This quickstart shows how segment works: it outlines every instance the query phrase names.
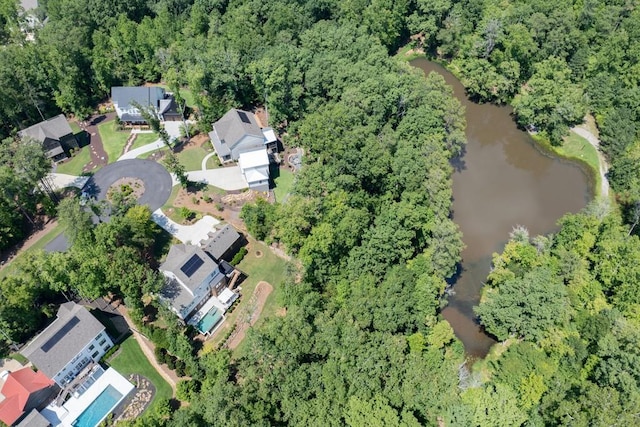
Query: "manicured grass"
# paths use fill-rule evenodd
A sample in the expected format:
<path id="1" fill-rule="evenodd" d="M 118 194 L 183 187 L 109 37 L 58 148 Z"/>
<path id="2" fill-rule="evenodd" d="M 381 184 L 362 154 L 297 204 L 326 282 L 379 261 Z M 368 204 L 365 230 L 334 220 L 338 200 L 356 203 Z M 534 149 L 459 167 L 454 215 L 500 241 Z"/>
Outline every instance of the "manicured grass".
<path id="1" fill-rule="evenodd" d="M 599 171 L 599 160 L 597 151 L 587 140 L 572 132 L 570 132 L 569 136 L 565 137 L 562 146 L 552 146 L 549 142 L 543 135 L 539 134 L 532 135 L 532 138 L 538 142 L 542 148 L 562 158 L 579 162 L 583 165 L 593 181 L 595 193 L 599 194 L 601 186 L 601 179 Z"/>
<path id="2" fill-rule="evenodd" d="M 290 193 L 293 186 L 295 176 L 292 172 L 284 168 L 280 168 L 278 177 L 274 179 L 275 184 L 275 188 L 274 190 L 276 201 L 281 203 L 286 200 L 286 196 Z"/>
<path id="3" fill-rule="evenodd" d="M 191 108 L 195 107 L 195 102 L 193 94 L 189 89 L 185 88 L 180 88 L 180 94 L 184 99 L 186 101 L 186 105 Z M 168 85 L 165 85 L 159 84 L 155 86 L 157 86 L 161 87 L 168 91 L 170 91 Z"/>
<path id="4" fill-rule="evenodd" d="M 69 124 L 74 134 L 77 134 L 81 132 L 81 130 L 77 122 L 73 121 L 71 122 L 69 122 Z"/>
<path id="5" fill-rule="evenodd" d="M 132 335 L 121 343 L 119 353 L 107 363 L 125 377 L 131 374 L 138 374 L 143 376 L 149 380 L 155 386 L 156 390 L 153 400 L 147 411 L 152 412 L 157 404 L 162 400 L 171 399 L 173 392 L 170 385 L 164 380 L 155 368 L 151 365 L 142 351 L 138 343 Z"/>
<path id="6" fill-rule="evenodd" d="M 560 154 L 567 157 L 577 158 L 582 160 L 595 170 L 599 172 L 599 161 L 598 154 L 595 148 L 585 139 L 573 132 L 570 132 L 570 136 L 566 137 L 562 145 L 556 149 Z"/>
<path id="7" fill-rule="evenodd" d="M 75 155 L 70 159 L 64 161 L 56 166 L 56 172 L 66 174 L 79 176 L 83 173 L 83 169 L 85 165 L 89 163 L 91 159 L 90 148 L 89 146 L 85 146 L 75 153 Z"/>
<path id="8" fill-rule="evenodd" d="M 138 134 L 135 140 L 130 149 L 131 150 L 150 144 L 154 142 L 160 138 L 154 133 L 141 133 L 143 134 Z"/>
<path id="9" fill-rule="evenodd" d="M 266 281 L 274 287 L 267 300 L 259 318 L 254 327 L 259 327 L 266 319 L 275 315 L 277 310 L 281 307 L 280 296 L 282 289 L 282 283 L 285 277 L 286 261 L 274 254 L 264 243 L 256 241 L 248 235 L 249 245 L 249 252 L 236 267 L 248 276 L 242 283 L 242 298 L 231 314 L 227 316 L 226 320 L 216 338 L 206 342 L 204 351 L 206 351 L 218 345 L 220 340 L 226 336 L 226 332 L 235 324 L 238 316 L 247 314 L 248 304 L 259 281 Z M 236 356 L 240 356 L 245 350 L 246 339 L 233 351 Z M 260 257 L 255 256 L 257 251 L 262 252 Z"/>
<path id="10" fill-rule="evenodd" d="M 207 160 L 206 167 L 208 169 L 213 169 L 222 167 L 217 156 L 212 156 Z"/>
<path id="11" fill-rule="evenodd" d="M 64 231 L 62 226 L 58 224 L 53 228 L 28 249 L 21 253 L 12 260 L 10 264 L 6 265 L 0 272 L 0 279 L 14 274 L 16 273 L 16 269 L 15 265 L 19 262 L 18 261 L 26 257 L 25 254 L 33 252 L 44 249 L 44 247 Z"/>
<path id="12" fill-rule="evenodd" d="M 210 154 L 206 150 L 200 147 L 190 147 L 183 150 L 176 154 L 181 164 L 185 167 L 187 171 L 201 170 L 202 161 L 207 154 Z"/>
<path id="13" fill-rule="evenodd" d="M 110 122 L 103 123 L 97 126 L 102 140 L 103 146 L 108 156 L 108 163 L 113 163 L 121 156 L 127 140 L 130 134 L 130 131 L 117 131 L 115 128 L 115 121 L 108 121 Z"/>

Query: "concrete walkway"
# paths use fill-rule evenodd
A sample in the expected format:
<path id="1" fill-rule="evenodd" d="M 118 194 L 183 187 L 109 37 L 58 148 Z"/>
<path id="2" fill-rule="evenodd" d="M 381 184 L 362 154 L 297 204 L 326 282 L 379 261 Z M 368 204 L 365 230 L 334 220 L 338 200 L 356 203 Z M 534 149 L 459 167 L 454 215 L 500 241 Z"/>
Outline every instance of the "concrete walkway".
<path id="1" fill-rule="evenodd" d="M 48 175 L 49 181 L 54 189 L 60 189 L 64 188 L 69 187 L 83 188 L 86 183 L 90 177 L 86 176 L 78 176 L 59 173 L 51 173 Z"/>
<path id="2" fill-rule="evenodd" d="M 247 188 L 249 187 L 243 175 L 239 166 L 229 167 L 205 170 L 186 172 L 190 181 L 209 184 L 227 191 L 235 191 Z"/>
<path id="3" fill-rule="evenodd" d="M 118 161 L 130 159 L 134 159 L 143 154 L 157 150 L 166 147 L 162 140 L 159 139 L 154 142 L 135 149 L 129 151 L 118 158 Z"/>
<path id="4" fill-rule="evenodd" d="M 609 183 L 606 175 L 608 171 L 609 166 L 606 160 L 601 152 L 599 148 L 600 143 L 599 138 L 587 129 L 581 125 L 582 126 L 577 126 L 571 129 L 574 133 L 587 140 L 596 150 L 598 155 L 599 163 L 599 171 L 601 179 L 601 183 L 600 194 L 602 197 L 607 198 L 609 194 Z"/>
<path id="5" fill-rule="evenodd" d="M 203 159 L 201 164 L 201 168 L 203 171 L 208 169 L 207 168 L 206 165 L 208 160 L 212 157 L 217 155 L 217 154 L 214 150 L 214 152 L 207 154 Z"/>
<path id="6" fill-rule="evenodd" d="M 173 221 L 163 213 L 161 209 L 158 209 L 152 213 L 152 220 L 168 232 L 174 237 L 186 244 L 190 243 L 196 245 L 202 240 L 206 238 L 208 233 L 215 230 L 215 226 L 221 222 L 212 216 L 207 215 L 192 225 L 181 225 Z"/>

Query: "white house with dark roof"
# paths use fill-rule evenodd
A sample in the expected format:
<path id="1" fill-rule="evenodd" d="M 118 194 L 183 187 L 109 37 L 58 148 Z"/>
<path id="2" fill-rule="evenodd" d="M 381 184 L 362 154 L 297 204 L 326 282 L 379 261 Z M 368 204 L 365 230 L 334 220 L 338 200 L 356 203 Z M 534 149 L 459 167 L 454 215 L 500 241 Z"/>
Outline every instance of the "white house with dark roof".
<path id="1" fill-rule="evenodd" d="M 219 120 L 213 124 L 213 129 L 209 134 L 213 146 L 221 162 L 225 163 L 239 160 L 241 153 L 259 150 L 260 149 L 266 150 L 266 147 L 275 136 L 271 128 L 266 128 L 267 136 L 259 126 L 253 113 L 236 109 L 231 109 Z"/>
<path id="2" fill-rule="evenodd" d="M 270 163 L 268 154 L 266 149 L 256 150 L 257 151 L 244 152 L 240 154 L 238 164 L 248 185 L 249 189 L 257 191 L 267 192 L 269 189 L 269 167 Z"/>
<path id="3" fill-rule="evenodd" d="M 25 140 L 31 139 L 41 143 L 44 149 L 46 157 L 54 161 L 59 161 L 65 159 L 70 156 L 71 150 L 79 148 L 78 142 L 73 132 L 64 115 L 60 114 L 47 120 L 38 123 L 18 132 L 18 136 Z"/>
<path id="4" fill-rule="evenodd" d="M 26 347 L 21 350 L 21 354 L 31 361 L 38 369 L 62 387 L 69 383 L 85 368 L 93 362 L 97 363 L 100 359 L 114 344 L 107 334 L 104 326 L 84 307 L 71 302 L 60 305 L 55 321 L 29 343 Z"/>
<path id="5" fill-rule="evenodd" d="M 171 246 L 165 262 L 160 266 L 160 270 L 167 279 L 165 285 L 160 293 L 160 297 L 168 303 L 173 311 L 182 319 L 186 321 L 201 307 L 210 299 L 219 295 L 226 288 L 227 276 L 220 269 L 217 263 L 212 259 L 198 246 L 180 244 Z"/>
<path id="6" fill-rule="evenodd" d="M 134 105 L 137 104 L 145 108 L 150 107 L 161 121 L 174 121 L 181 120 L 182 116 L 177 110 L 173 95 L 166 93 L 164 88 L 155 86 L 156 87 L 111 87 L 111 98 L 115 108 L 117 115 L 121 122 L 132 124 L 146 124 L 146 120 L 142 116 L 141 111 Z"/>

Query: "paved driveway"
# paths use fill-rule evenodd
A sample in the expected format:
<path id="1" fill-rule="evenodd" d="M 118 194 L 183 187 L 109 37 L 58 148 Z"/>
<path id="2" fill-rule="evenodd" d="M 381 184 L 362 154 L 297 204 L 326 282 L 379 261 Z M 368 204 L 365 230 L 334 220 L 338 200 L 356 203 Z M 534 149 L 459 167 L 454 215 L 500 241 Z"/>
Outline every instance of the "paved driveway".
<path id="1" fill-rule="evenodd" d="M 209 232 L 215 231 L 215 226 L 221 222 L 214 217 L 206 215 L 194 224 L 192 225 L 182 225 L 174 222 L 163 213 L 161 209 L 159 209 L 153 212 L 152 219 L 159 225 L 177 239 L 184 243 L 197 245 L 201 240 L 206 239 Z"/>
<path id="2" fill-rule="evenodd" d="M 248 185 L 239 166 L 232 167 L 228 167 L 187 172 L 189 180 L 195 182 L 201 182 L 209 184 L 227 191 L 241 190 L 248 187 Z"/>
<path id="3" fill-rule="evenodd" d="M 116 162 L 106 166 L 90 178 L 83 189 L 98 200 L 105 200 L 108 188 L 122 177 L 137 178 L 143 181 L 145 190 L 137 203 L 141 205 L 148 205 L 152 212 L 161 207 L 169 198 L 172 188 L 172 180 L 171 176 L 162 165 L 150 160 L 131 159 Z M 62 233 L 45 247 L 45 251 L 63 251 L 69 248 L 69 243 Z"/>

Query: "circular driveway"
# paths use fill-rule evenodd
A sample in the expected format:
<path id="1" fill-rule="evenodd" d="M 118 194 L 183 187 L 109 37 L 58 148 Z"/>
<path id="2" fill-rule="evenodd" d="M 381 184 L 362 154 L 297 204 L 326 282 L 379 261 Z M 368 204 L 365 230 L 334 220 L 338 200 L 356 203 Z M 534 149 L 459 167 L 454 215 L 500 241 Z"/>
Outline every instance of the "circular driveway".
<path id="1" fill-rule="evenodd" d="M 102 200 L 106 198 L 109 187 L 121 178 L 137 178 L 143 181 L 144 185 L 144 192 L 137 202 L 140 205 L 148 205 L 152 212 L 164 205 L 171 193 L 172 189 L 172 181 L 171 176 L 162 165 L 150 160 L 134 159 L 122 160 L 108 165 L 96 172 L 88 181 L 84 188 L 85 191 L 98 200 Z"/>
<path id="2" fill-rule="evenodd" d="M 132 159 L 115 162 L 104 167 L 94 174 L 82 189 L 97 200 L 104 200 L 111 185 L 122 178 L 138 178 L 144 182 L 144 193 L 136 202 L 140 205 L 147 205 L 152 212 L 164 205 L 172 191 L 172 177 L 163 166 L 151 160 Z M 45 247 L 46 252 L 58 252 L 65 251 L 70 246 L 63 232 Z"/>

